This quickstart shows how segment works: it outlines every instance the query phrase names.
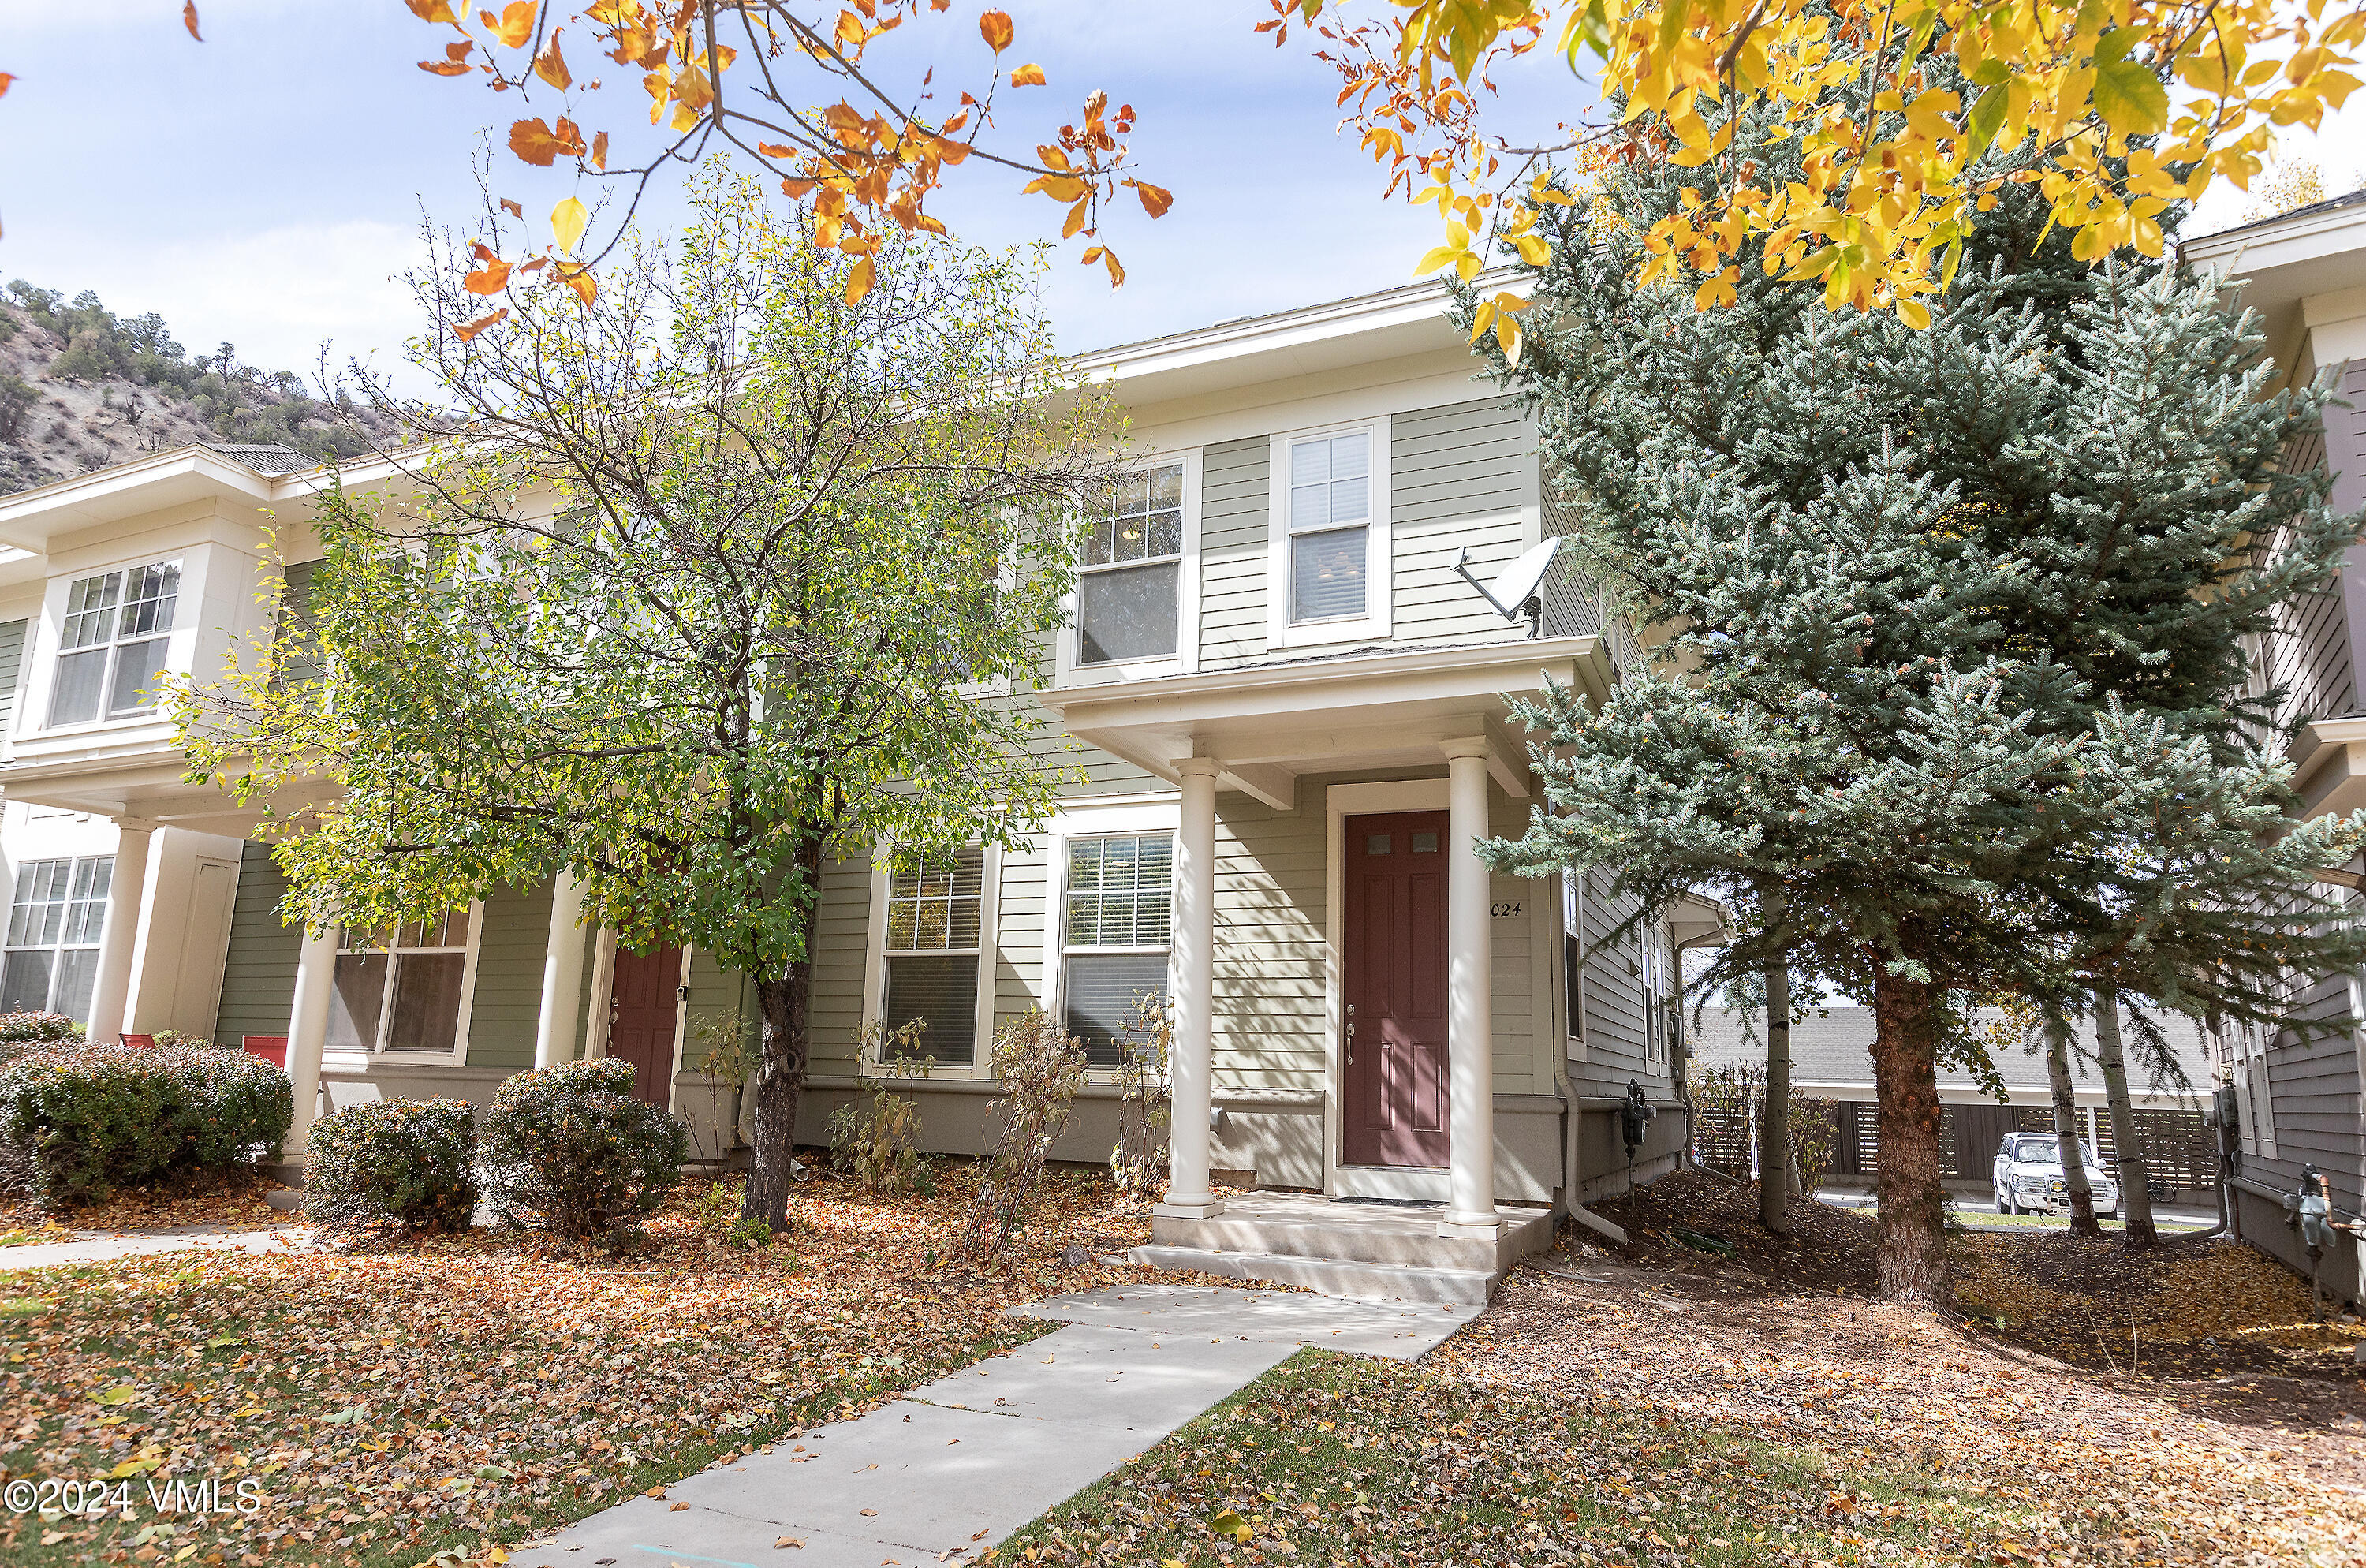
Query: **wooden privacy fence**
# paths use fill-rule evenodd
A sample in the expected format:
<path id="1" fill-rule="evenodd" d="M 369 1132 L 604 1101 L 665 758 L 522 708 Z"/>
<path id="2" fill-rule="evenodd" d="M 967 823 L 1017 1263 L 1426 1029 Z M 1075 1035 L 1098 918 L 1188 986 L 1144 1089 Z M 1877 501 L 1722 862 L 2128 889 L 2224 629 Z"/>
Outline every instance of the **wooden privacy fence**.
<path id="1" fill-rule="evenodd" d="M 2216 1179 L 2215 1145 L 2198 1110 L 2143 1109 L 2134 1112 L 2139 1149 L 2156 1190 L 2174 1199 L 2201 1200 L 2208 1197 Z M 1949 1180 L 1985 1184 L 1991 1179 L 1993 1158 L 2008 1132 L 2053 1132 L 2052 1108 L 2034 1105 L 1947 1104 L 1941 1109 L 1941 1168 Z M 1876 1104 L 1870 1101 L 1815 1100 L 1795 1105 L 1793 1115 L 1820 1118 L 1829 1132 L 1831 1152 L 1826 1177 L 1847 1180 L 1871 1179 L 1877 1168 L 1878 1137 Z M 1695 1157 L 1708 1168 L 1744 1178 L 1754 1175 L 1755 1103 L 1701 1104 L 1693 1119 Z M 2095 1120 L 2098 1163 L 2117 1158 L 2109 1116 L 2099 1110 Z"/>

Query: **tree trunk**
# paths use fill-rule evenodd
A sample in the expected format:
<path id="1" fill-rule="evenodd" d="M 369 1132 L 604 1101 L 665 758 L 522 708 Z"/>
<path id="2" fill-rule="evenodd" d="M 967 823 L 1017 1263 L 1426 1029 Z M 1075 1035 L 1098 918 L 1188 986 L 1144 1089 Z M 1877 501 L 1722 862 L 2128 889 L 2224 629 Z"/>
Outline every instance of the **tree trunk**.
<path id="1" fill-rule="evenodd" d="M 2092 1189 L 2087 1175 L 2079 1138 L 2080 1120 L 2070 1067 L 2067 1032 L 2050 1018 L 2045 1026 L 2047 1043 L 2046 1055 L 2059 1159 L 2069 1201 L 2071 1234 L 2100 1238 L 2101 1232 L 2094 1212 Z"/>
<path id="2" fill-rule="evenodd" d="M 2127 1083 L 2116 998 L 2108 988 L 2095 993 L 2101 1072 L 2104 1080 L 2113 1136 L 2121 1206 L 2125 1224 L 2125 1245 L 2131 1248 L 2146 1248 L 2158 1245 L 2158 1235 L 2150 1207 L 2147 1169 L 2138 1149 L 2133 1105 Z"/>
<path id="3" fill-rule="evenodd" d="M 756 988 L 761 1018 L 761 1060 L 755 1084 L 755 1111 L 751 1166 L 743 1198 L 742 1218 L 764 1220 L 776 1235 L 787 1232 L 796 1119 L 807 1065 L 812 971 L 809 960 L 792 964 L 780 977 L 759 977 Z"/>
<path id="4" fill-rule="evenodd" d="M 1786 964 L 1778 959 L 1764 969 L 1767 1055 L 1763 1113 L 1760 1119 L 1759 1216 L 1762 1226 L 1775 1235 L 1791 1234 L 1786 1201 L 1790 1181 L 1788 1101 L 1790 1088 L 1790 999 Z"/>
<path id="5" fill-rule="evenodd" d="M 1877 1108 L 1877 1269 L 1880 1293 L 1887 1299 L 1944 1308 L 1952 1298 L 1944 1230 L 1944 1192 L 1941 1174 L 1940 1105 L 1936 1080 L 1937 1029 L 1932 986 L 1887 974 L 1885 954 L 1876 954 L 1874 1067 Z"/>

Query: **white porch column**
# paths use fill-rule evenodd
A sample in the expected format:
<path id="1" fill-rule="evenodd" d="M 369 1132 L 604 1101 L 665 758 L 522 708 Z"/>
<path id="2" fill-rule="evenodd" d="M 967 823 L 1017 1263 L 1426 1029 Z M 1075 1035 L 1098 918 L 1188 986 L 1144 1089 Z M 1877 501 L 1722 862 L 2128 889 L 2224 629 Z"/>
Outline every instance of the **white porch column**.
<path id="1" fill-rule="evenodd" d="M 1172 951 L 1172 1021 L 1170 1176 L 1166 1200 L 1154 1213 L 1176 1218 L 1207 1219 L 1223 1212 L 1210 1185 L 1209 1127 L 1211 1099 L 1211 1020 L 1214 865 L 1214 796 L 1219 763 L 1211 758 L 1185 758 L 1176 761 L 1181 783 L 1180 820 L 1175 872 L 1175 918 Z"/>
<path id="2" fill-rule="evenodd" d="M 318 934 L 308 930 L 299 953 L 289 1028 L 287 1064 L 292 1082 L 295 1113 L 282 1151 L 301 1156 L 316 1111 L 320 1090 L 321 1064 L 333 987 L 339 931 L 333 926 Z"/>
<path id="3" fill-rule="evenodd" d="M 1482 736 L 1441 742 L 1449 765 L 1448 1038 L 1449 1071 L 1449 1204 L 1438 1226 L 1441 1235 L 1494 1235 L 1502 1230 L 1493 1198 L 1490 872 L 1476 853 L 1475 842 L 1489 836 L 1489 745 Z"/>
<path id="4" fill-rule="evenodd" d="M 126 1031 L 130 985 L 154 824 L 125 818 L 118 823 L 118 840 L 113 863 L 107 910 L 87 1027 L 87 1038 L 96 1043 L 113 1043 Z"/>
<path id="5" fill-rule="evenodd" d="M 574 1057 L 579 1021 L 586 931 L 580 921 L 583 900 L 583 886 L 572 876 L 561 874 L 554 886 L 536 1036 L 535 1068 L 546 1069 Z"/>

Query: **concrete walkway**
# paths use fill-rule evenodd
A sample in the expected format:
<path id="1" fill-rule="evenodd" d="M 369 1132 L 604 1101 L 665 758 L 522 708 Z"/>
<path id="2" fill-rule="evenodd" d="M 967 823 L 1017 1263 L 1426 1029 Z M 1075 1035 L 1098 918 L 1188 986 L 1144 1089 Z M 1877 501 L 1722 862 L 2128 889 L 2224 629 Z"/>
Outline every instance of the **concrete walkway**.
<path id="1" fill-rule="evenodd" d="M 664 1499 L 635 1498 L 512 1554 L 512 1568 L 914 1568 L 923 1563 L 975 1562 L 986 1548 L 1163 1438 L 1306 1345 L 1409 1360 L 1441 1342 L 1479 1311 L 1472 1306 L 1343 1301 L 1313 1295 L 1202 1287 L 1128 1286 L 1056 1298 L 1020 1311 L 1069 1326 L 921 1387 L 878 1411 L 776 1442 L 772 1450 L 673 1483 Z"/>
<path id="2" fill-rule="evenodd" d="M 242 1228 L 221 1225 L 203 1225 L 160 1231 L 130 1233 L 79 1233 L 75 1241 L 0 1247 L 0 1272 L 97 1262 L 193 1249 L 232 1249 L 258 1252 L 309 1250 L 313 1247 L 310 1231 L 306 1227 Z"/>

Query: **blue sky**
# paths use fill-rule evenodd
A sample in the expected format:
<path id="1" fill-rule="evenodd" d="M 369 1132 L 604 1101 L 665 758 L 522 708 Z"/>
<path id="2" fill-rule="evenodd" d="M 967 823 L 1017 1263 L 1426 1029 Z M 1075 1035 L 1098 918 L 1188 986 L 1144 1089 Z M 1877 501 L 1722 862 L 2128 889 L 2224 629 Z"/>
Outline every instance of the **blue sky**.
<path id="1" fill-rule="evenodd" d="M 0 0 L 9 17 L 0 65 L 20 78 L 0 105 L 0 276 L 65 289 L 95 288 L 118 313 L 162 312 L 192 351 L 231 341 L 250 363 L 310 371 L 324 336 L 340 352 L 392 351 L 417 324 L 410 299 L 387 279 L 416 257 L 419 212 L 461 222 L 476 209 L 469 163 L 480 129 L 521 112 L 515 99 L 416 69 L 450 33 L 417 23 L 396 0 L 200 0 L 207 42 L 191 42 L 168 0 L 81 0 L 68 7 Z M 1033 4 L 1007 0 L 1019 31 L 1011 59 L 1043 63 L 1051 86 L 1006 96 L 1008 129 L 1024 132 L 1067 118 L 1091 85 L 1140 111 L 1135 150 L 1143 175 L 1176 192 L 1176 209 L 1155 224 L 1130 210 L 1110 230 L 1130 275 L 1116 292 L 1069 251 L 1055 263 L 1050 303 L 1065 347 L 1081 349 L 1392 286 L 1436 238 L 1434 218 L 1380 199 L 1381 179 L 1350 139 L 1335 134 L 1334 79 L 1294 39 L 1280 51 L 1251 29 L 1267 12 L 1250 0 Z M 1003 245 L 1053 231 L 1059 209 L 999 175 L 962 172 L 938 212 L 968 240 Z M 965 1 L 925 33 L 954 81 L 973 81 L 988 61 Z M 557 172 L 526 172 L 501 152 L 495 185 L 539 215 L 569 188 Z M 577 76 L 622 73 L 586 51 L 574 57 Z"/>

